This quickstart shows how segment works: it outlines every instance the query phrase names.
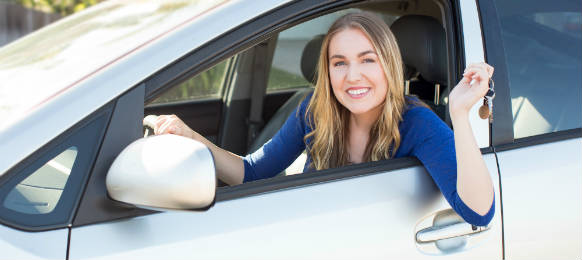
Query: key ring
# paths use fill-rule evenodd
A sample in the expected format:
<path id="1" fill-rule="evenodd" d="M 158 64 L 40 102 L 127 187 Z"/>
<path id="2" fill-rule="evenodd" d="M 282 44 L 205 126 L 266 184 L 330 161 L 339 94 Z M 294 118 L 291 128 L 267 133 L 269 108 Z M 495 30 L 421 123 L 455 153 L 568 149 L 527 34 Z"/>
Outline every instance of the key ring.
<path id="1" fill-rule="evenodd" d="M 491 85 L 486 94 L 484 97 L 482 106 L 479 109 L 479 114 L 480 118 L 484 119 L 488 118 L 490 123 L 491 123 L 493 119 L 492 120 L 493 99 L 495 96 L 494 85 L 494 81 L 490 78 Z"/>
<path id="2" fill-rule="evenodd" d="M 490 87 L 488 91 L 485 96 L 486 97 L 490 97 L 488 98 L 493 99 L 495 97 L 495 93 L 494 88 L 495 84 L 492 78 L 489 79 L 490 83 Z"/>

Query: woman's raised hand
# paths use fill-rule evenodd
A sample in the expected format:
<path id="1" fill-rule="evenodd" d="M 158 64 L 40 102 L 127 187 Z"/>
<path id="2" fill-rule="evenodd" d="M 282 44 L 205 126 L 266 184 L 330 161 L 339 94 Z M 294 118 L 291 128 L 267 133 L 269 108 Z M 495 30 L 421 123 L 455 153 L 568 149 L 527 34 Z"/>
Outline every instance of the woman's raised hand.
<path id="1" fill-rule="evenodd" d="M 484 97 L 489 88 L 489 81 L 493 74 L 494 68 L 488 64 L 483 62 L 481 63 L 475 63 L 468 65 L 463 74 L 463 78 L 460 81 L 450 93 L 449 96 L 449 111 L 452 119 L 461 116 L 467 116 L 472 106 Z M 474 84 L 471 84 L 472 80 Z"/>

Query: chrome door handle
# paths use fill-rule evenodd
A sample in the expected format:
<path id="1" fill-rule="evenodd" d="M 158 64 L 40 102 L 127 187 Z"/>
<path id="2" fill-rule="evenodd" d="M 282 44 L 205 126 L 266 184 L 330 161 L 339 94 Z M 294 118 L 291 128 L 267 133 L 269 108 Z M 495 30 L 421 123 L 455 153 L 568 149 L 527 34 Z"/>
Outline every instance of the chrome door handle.
<path id="1" fill-rule="evenodd" d="M 429 227 L 421 230 L 416 233 L 416 241 L 419 243 L 428 243 L 435 242 L 440 240 L 469 235 L 480 233 L 490 229 L 490 226 L 481 227 L 477 227 L 472 225 L 464 222 L 447 225 L 435 227 Z"/>

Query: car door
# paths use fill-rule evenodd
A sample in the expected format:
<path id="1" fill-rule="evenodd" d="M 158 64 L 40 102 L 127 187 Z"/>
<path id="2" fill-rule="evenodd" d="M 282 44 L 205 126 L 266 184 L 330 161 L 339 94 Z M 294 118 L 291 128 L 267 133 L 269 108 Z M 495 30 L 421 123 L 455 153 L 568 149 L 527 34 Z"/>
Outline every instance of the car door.
<path id="1" fill-rule="evenodd" d="M 503 213 L 505 258 L 512 259 L 548 258 L 557 259 L 577 259 L 582 257 L 582 170 L 582 80 L 580 76 L 582 69 L 582 34 L 580 30 L 582 23 L 582 6 L 581 2 L 560 0 L 551 2 L 511 1 L 496 1 L 484 2 L 480 9 L 490 29 L 485 32 L 488 58 L 497 61 L 501 70 L 496 70 L 498 86 L 503 88 L 496 99 L 500 107 L 495 113 L 493 142 L 498 157 L 503 196 Z"/>
<path id="2" fill-rule="evenodd" d="M 142 122 L 144 100 L 150 99 L 156 88 L 166 88 L 146 81 L 122 96 L 117 101 L 99 156 L 71 231 L 69 253 L 71 258 L 84 259 L 138 258 L 143 259 L 178 258 L 231 259 L 298 259 L 331 258 L 349 259 L 403 257 L 424 259 L 445 256 L 452 258 L 502 258 L 501 214 L 497 213 L 488 227 L 478 228 L 465 224 L 452 210 L 420 162 L 414 158 L 403 158 L 348 166 L 340 168 L 256 181 L 236 186 L 218 188 L 215 206 L 204 212 L 178 212 L 168 211 L 157 213 L 112 201 L 108 198 L 103 184 L 106 172 L 113 158 L 120 149 L 138 137 L 141 129 L 133 124 L 129 130 L 126 122 Z M 283 27 L 287 27 L 332 11 L 355 7 L 349 3 L 317 3 L 313 1 L 298 1 L 279 7 L 227 34 L 190 55 L 215 55 L 216 59 L 227 60 L 229 54 L 217 51 L 229 47 L 239 52 L 252 46 L 253 41 L 236 44 L 225 39 L 260 38 Z M 454 83 L 464 67 L 459 64 L 484 60 L 476 3 L 465 2 L 461 5 L 445 2 L 438 11 L 447 14 L 443 17 L 448 33 L 447 42 L 450 52 L 460 54 L 451 56 L 449 81 Z M 470 119 L 494 184 L 496 209 L 501 208 L 497 161 L 489 145 L 489 123 L 479 118 L 474 110 Z M 178 62 L 159 74 L 184 66 Z M 462 14 L 462 21 L 453 19 L 453 13 Z M 461 31 L 467 38 L 459 42 Z M 190 57 L 183 57 L 182 61 L 196 60 Z M 388 2 L 375 5 L 394 6 Z M 249 27 L 255 35 L 248 36 Z M 464 46 L 464 52 L 460 52 L 459 44 Z"/>

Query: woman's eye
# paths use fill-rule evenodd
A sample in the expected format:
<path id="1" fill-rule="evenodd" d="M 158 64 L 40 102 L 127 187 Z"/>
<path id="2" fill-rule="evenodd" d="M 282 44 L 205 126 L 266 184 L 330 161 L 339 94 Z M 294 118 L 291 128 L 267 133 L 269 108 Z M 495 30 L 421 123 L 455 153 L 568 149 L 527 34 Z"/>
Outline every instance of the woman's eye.
<path id="1" fill-rule="evenodd" d="M 333 63 L 334 67 L 341 66 L 345 65 L 345 62 L 343 61 L 337 61 L 339 62 L 335 62 L 334 65 Z"/>
<path id="2" fill-rule="evenodd" d="M 370 58 L 367 58 L 362 61 L 365 63 L 375 63 L 375 60 Z"/>

